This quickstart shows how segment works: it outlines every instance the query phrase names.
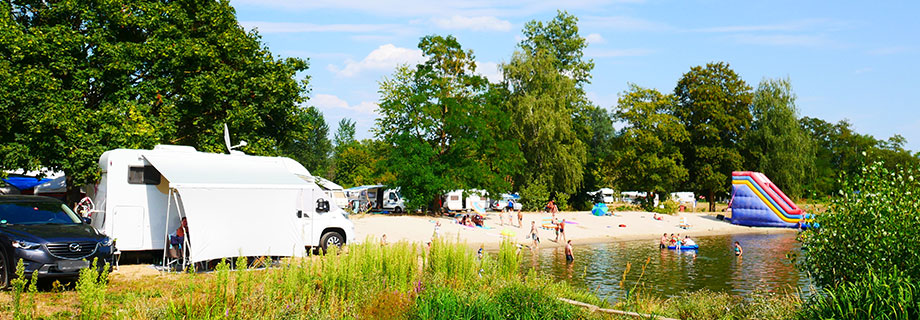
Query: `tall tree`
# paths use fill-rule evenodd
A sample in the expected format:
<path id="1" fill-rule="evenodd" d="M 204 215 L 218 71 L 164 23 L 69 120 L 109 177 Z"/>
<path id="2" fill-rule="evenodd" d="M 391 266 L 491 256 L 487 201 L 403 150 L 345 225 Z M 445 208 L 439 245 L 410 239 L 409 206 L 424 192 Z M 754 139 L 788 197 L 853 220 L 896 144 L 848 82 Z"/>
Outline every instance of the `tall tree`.
<path id="1" fill-rule="evenodd" d="M 356 132 L 355 125 L 356 123 L 352 120 L 348 118 L 344 118 L 339 121 L 337 130 L 334 136 L 334 144 L 335 148 L 338 148 L 346 146 L 356 142 L 355 136 Z"/>
<path id="2" fill-rule="evenodd" d="M 395 174 L 395 184 L 408 199 L 407 206 L 411 208 L 432 208 L 446 191 L 457 189 L 485 189 L 494 195 L 506 190 L 510 186 L 503 179 L 505 166 L 492 166 L 492 161 L 485 156 L 489 150 L 513 147 L 513 143 L 502 141 L 503 132 L 496 132 L 490 123 L 507 121 L 499 106 L 489 105 L 489 82 L 483 77 L 475 74 L 475 58 L 472 51 L 464 50 L 453 36 L 426 36 L 421 39 L 419 46 L 427 60 L 413 68 L 401 66 L 392 77 L 383 81 L 380 87 L 381 100 L 379 109 L 382 115 L 377 121 L 375 132 L 378 138 L 395 148 L 387 159 L 387 165 Z"/>
<path id="3" fill-rule="evenodd" d="M 535 203 L 555 194 L 558 201 L 575 192 L 583 182 L 586 157 L 586 147 L 575 132 L 575 117 L 578 112 L 591 106 L 582 88 L 589 80 L 593 64 L 592 60 L 584 60 L 582 51 L 588 44 L 578 33 L 577 18 L 565 12 L 559 12 L 555 18 L 548 22 L 531 21 L 524 26 L 524 38 L 508 64 L 502 64 L 504 84 L 508 91 L 511 117 L 513 121 L 512 134 L 519 142 L 528 169 L 518 172 L 514 177 L 515 189 L 521 190 L 525 198 L 530 197 L 530 203 Z"/>
<path id="4" fill-rule="evenodd" d="M 297 119 L 304 130 L 298 130 L 291 133 L 289 138 L 284 140 L 283 147 L 283 154 L 299 162 L 314 175 L 319 176 L 329 176 L 331 167 L 331 157 L 332 147 L 331 142 L 328 137 L 328 128 L 323 115 L 317 108 L 311 106 L 303 109 L 303 112 L 297 113 Z"/>
<path id="5" fill-rule="evenodd" d="M 802 197 L 805 184 L 810 180 L 815 167 L 815 148 L 814 141 L 800 125 L 791 84 L 788 79 L 763 79 L 754 93 L 751 108 L 753 120 L 743 139 L 743 152 L 748 163 L 746 168 L 764 173 L 792 197 Z"/>
<path id="6" fill-rule="evenodd" d="M 581 186 L 573 197 L 571 202 L 578 210 L 589 210 L 593 204 L 593 198 L 589 196 L 587 192 L 595 191 L 601 188 L 614 186 L 613 181 L 607 171 L 609 160 L 615 150 L 614 141 L 616 133 L 610 113 L 605 108 L 590 106 L 577 113 L 575 120 L 576 135 L 586 144 L 586 160 L 584 168 L 584 177 Z"/>
<path id="7" fill-rule="evenodd" d="M 750 105 L 752 101 L 751 89 L 724 61 L 695 67 L 682 76 L 675 89 L 677 104 L 675 115 L 687 129 L 690 136 L 689 143 L 682 144 L 682 151 L 689 174 L 689 187 L 706 196 L 711 211 L 715 210 L 715 192 L 727 192 L 729 187 L 731 172 L 742 168 L 743 162 L 738 145 L 745 130 L 749 128 L 751 120 Z"/>
<path id="8" fill-rule="evenodd" d="M 306 61 L 298 59 L 276 59 L 261 43 L 258 34 L 241 29 L 228 1 L 189 1 L 135 0 L 112 2 L 81 0 L 46 1 L 15 0 L 0 2 L 0 88 L 0 157 L 0 167 L 32 169 L 45 167 L 66 172 L 69 203 L 77 200 L 79 186 L 95 180 L 98 175 L 97 161 L 102 152 L 116 148 L 148 148 L 158 143 L 190 145 L 205 151 L 223 151 L 222 124 L 227 123 L 238 138 L 251 142 L 244 151 L 259 154 L 279 154 L 284 140 L 292 133 L 306 130 L 298 118 L 301 111 L 297 106 L 305 100 L 307 79 L 295 80 L 295 74 L 308 68 Z"/>
<path id="9" fill-rule="evenodd" d="M 683 158 L 679 146 L 689 141 L 689 134 L 684 126 L 672 112 L 676 104 L 676 98 L 671 95 L 665 95 L 653 89 L 647 89 L 631 84 L 629 90 L 621 94 L 614 116 L 616 120 L 626 124 L 618 132 L 612 164 L 615 176 L 621 189 L 630 189 L 646 191 L 648 195 L 647 199 L 653 199 L 653 193 L 665 193 L 673 191 L 687 178 L 687 170 L 683 165 Z"/>

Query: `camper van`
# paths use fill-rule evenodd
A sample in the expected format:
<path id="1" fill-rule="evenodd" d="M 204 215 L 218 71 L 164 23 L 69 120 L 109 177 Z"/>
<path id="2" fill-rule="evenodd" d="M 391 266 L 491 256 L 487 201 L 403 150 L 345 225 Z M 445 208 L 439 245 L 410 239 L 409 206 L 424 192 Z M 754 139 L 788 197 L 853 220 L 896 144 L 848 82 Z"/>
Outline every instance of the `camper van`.
<path id="1" fill-rule="evenodd" d="M 464 190 L 453 190 L 444 195 L 442 204 L 442 208 L 449 212 L 451 211 L 458 212 L 477 211 L 475 212 L 485 213 L 485 211 L 488 207 L 488 200 L 485 196 L 485 191 L 481 190 L 467 190 L 464 196 Z"/>
<path id="2" fill-rule="evenodd" d="M 600 190 L 592 192 L 587 192 L 587 194 L 591 196 L 594 201 L 600 200 L 600 202 L 610 204 L 615 202 L 614 195 L 614 190 L 609 188 L 601 188 Z"/>
<path id="3" fill-rule="evenodd" d="M 395 213 L 401 213 L 405 211 L 405 203 L 398 189 L 392 189 L 388 188 L 384 185 L 366 185 L 350 188 L 345 190 L 350 202 L 355 211 L 391 211 Z"/>
<path id="4" fill-rule="evenodd" d="M 354 240 L 354 225 L 339 206 L 329 206 L 329 197 L 314 181 L 308 170 L 292 159 L 281 157 L 265 157 L 240 154 L 221 154 L 201 152 L 189 146 L 158 145 L 152 150 L 122 149 L 111 150 L 102 154 L 98 164 L 102 174 L 95 191 L 95 207 L 90 216 L 93 227 L 114 239 L 120 251 L 140 251 L 165 250 L 168 235 L 178 229 L 182 217 L 187 219 L 192 261 L 238 256 L 279 256 L 302 255 L 305 247 L 326 247 L 330 245 L 340 245 Z"/>

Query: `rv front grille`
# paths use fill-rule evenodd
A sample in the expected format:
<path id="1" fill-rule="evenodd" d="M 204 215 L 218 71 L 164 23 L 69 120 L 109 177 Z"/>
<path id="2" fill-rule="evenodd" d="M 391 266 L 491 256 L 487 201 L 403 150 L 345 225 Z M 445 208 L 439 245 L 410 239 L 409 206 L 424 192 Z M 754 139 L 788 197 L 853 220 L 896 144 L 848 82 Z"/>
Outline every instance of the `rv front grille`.
<path id="1" fill-rule="evenodd" d="M 49 243 L 45 246 L 53 256 L 66 259 L 81 259 L 92 255 L 97 249 L 98 243 L 93 241 L 78 241 L 74 242 Z"/>

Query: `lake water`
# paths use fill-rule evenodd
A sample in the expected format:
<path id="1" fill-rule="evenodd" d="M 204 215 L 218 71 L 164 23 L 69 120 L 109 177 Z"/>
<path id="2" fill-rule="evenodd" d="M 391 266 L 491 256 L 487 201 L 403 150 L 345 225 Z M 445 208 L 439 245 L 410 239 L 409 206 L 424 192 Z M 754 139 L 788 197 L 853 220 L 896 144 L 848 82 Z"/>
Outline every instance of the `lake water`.
<path id="1" fill-rule="evenodd" d="M 574 245 L 575 263 L 566 263 L 562 248 L 545 248 L 532 254 L 530 250 L 523 250 L 523 264 L 525 268 L 535 268 L 578 287 L 587 288 L 601 296 L 613 300 L 623 299 L 627 293 L 624 287 L 631 290 L 642 273 L 643 265 L 647 265 L 639 287 L 643 292 L 663 297 L 671 297 L 686 291 L 696 291 L 702 289 L 742 296 L 755 292 L 794 292 L 797 288 L 807 293 L 811 285 L 805 273 L 796 269 L 787 254 L 798 254 L 801 248 L 794 233 L 775 234 L 747 234 L 701 237 L 694 239 L 700 246 L 700 250 L 682 251 L 658 249 L 658 240 L 640 240 L 598 244 Z M 739 241 L 744 249 L 743 257 L 736 257 L 732 250 L 734 241 Z M 631 264 L 625 283 L 621 286 L 627 263 Z"/>

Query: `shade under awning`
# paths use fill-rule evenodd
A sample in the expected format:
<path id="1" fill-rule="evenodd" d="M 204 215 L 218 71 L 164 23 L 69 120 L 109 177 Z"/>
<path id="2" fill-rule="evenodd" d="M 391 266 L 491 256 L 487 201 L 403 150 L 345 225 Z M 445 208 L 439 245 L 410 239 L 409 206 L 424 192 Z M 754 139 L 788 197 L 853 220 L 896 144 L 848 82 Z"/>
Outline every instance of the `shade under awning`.
<path id="1" fill-rule="evenodd" d="M 280 161 L 274 158 L 264 157 L 193 153 L 159 153 L 143 155 L 145 159 L 153 165 L 169 182 L 171 187 L 175 188 L 184 187 L 220 187 L 224 188 L 241 187 L 261 187 L 274 189 L 283 188 L 302 188 L 310 184 L 288 171 Z"/>

